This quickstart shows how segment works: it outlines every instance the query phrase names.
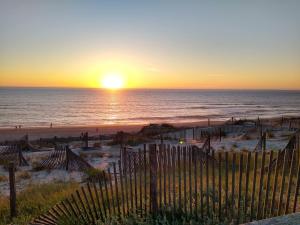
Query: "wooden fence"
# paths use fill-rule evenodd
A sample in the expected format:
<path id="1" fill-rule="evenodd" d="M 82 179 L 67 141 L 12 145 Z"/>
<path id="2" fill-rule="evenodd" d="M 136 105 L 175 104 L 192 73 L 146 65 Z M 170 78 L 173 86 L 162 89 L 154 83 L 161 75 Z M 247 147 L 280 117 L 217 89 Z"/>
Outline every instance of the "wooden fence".
<path id="1" fill-rule="evenodd" d="M 288 148 L 283 149 L 283 153 L 270 151 L 257 151 L 253 152 L 247 151 L 234 152 L 222 151 L 215 152 L 209 148 L 205 149 L 190 145 L 144 145 L 144 149 L 134 153 L 127 154 L 123 160 L 113 165 L 113 171 L 108 170 L 101 178 L 87 183 L 65 200 L 57 204 L 45 214 L 34 220 L 33 224 L 56 224 L 63 220 L 65 224 L 89 224 L 101 223 L 112 216 L 122 217 L 134 212 L 140 216 L 168 213 L 175 217 L 179 213 L 185 217 L 204 222 L 208 220 L 219 222 L 236 224 L 300 211 L 298 202 L 300 178 L 299 145 L 294 140 Z"/>
<path id="2" fill-rule="evenodd" d="M 19 145 L 12 145 L 8 146 L 0 146 L 0 165 L 8 165 L 10 161 L 11 162 L 14 162 L 15 165 L 22 166 L 27 166 L 28 164 L 22 153 L 22 150 Z"/>
<path id="3" fill-rule="evenodd" d="M 83 171 L 93 167 L 92 166 L 82 158 L 74 153 L 68 146 L 57 146 L 53 152 L 49 154 L 49 155 L 45 160 L 41 162 L 40 167 L 42 169 L 50 169 L 48 170 L 55 169 L 59 169 L 72 170 Z"/>

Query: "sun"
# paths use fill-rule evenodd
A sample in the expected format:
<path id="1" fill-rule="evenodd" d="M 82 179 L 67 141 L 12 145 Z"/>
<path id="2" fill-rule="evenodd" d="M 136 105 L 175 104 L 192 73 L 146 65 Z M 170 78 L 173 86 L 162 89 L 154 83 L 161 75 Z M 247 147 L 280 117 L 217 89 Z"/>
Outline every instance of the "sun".
<path id="1" fill-rule="evenodd" d="M 108 73 L 110 74 L 105 74 L 102 79 L 101 84 L 102 87 L 108 89 L 118 89 L 123 88 L 124 84 L 124 80 L 121 74 L 115 73 Z"/>

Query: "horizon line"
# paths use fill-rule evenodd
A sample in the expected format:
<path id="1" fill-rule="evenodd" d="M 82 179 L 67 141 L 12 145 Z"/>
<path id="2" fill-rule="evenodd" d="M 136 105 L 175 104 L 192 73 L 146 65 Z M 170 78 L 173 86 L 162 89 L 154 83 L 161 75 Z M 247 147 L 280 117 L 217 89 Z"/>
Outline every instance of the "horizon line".
<path id="1" fill-rule="evenodd" d="M 148 88 L 144 87 L 136 88 L 127 88 L 129 87 L 111 90 L 106 88 L 99 87 L 80 87 L 60 86 L 1 86 L 0 84 L 0 88 L 23 89 L 90 89 L 103 90 L 112 91 L 133 90 L 218 90 L 239 91 L 300 91 L 300 89 L 280 89 L 282 88 L 277 89 L 271 88 L 182 88 L 178 87 L 172 88 Z"/>

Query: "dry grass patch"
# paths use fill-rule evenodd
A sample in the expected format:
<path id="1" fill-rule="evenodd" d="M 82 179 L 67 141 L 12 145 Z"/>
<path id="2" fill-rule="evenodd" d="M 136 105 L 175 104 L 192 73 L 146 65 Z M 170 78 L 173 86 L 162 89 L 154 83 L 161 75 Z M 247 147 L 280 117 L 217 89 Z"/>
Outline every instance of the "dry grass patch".
<path id="1" fill-rule="evenodd" d="M 30 179 L 31 178 L 31 174 L 27 171 L 18 171 L 16 174 L 16 180 L 18 181 L 19 180 L 26 179 Z"/>
<path id="2" fill-rule="evenodd" d="M 77 189 L 79 185 L 76 183 L 64 183 L 56 183 L 36 185 L 31 185 L 25 190 L 20 193 L 17 193 L 17 205 L 18 217 L 11 221 L 9 217 L 9 197 L 3 196 L 0 195 L 0 225 L 9 224 L 14 224 L 23 225 L 27 224 L 34 218 L 41 214 L 46 213 L 46 211 L 52 207 L 57 203 L 63 200 Z"/>
<path id="3" fill-rule="evenodd" d="M 0 175 L 0 182 L 4 182 L 8 181 L 8 178 L 6 176 L 2 175 Z"/>

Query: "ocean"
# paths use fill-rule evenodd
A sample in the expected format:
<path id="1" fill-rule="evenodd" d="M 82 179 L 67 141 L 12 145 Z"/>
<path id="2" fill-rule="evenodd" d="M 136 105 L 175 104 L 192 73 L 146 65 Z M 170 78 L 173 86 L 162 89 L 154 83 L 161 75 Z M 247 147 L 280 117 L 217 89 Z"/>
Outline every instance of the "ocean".
<path id="1" fill-rule="evenodd" d="M 51 122 L 55 126 L 77 126 L 94 125 L 125 124 L 190 122 L 204 121 L 208 118 L 212 120 L 226 120 L 232 117 L 239 118 L 247 118 L 289 116 L 300 116 L 300 91 L 242 90 L 155 90 L 151 89 L 119 90 L 114 91 L 98 89 L 74 89 L 52 88 L 0 88 L 0 127 L 13 127 L 20 124 L 24 127 L 49 127 Z"/>

